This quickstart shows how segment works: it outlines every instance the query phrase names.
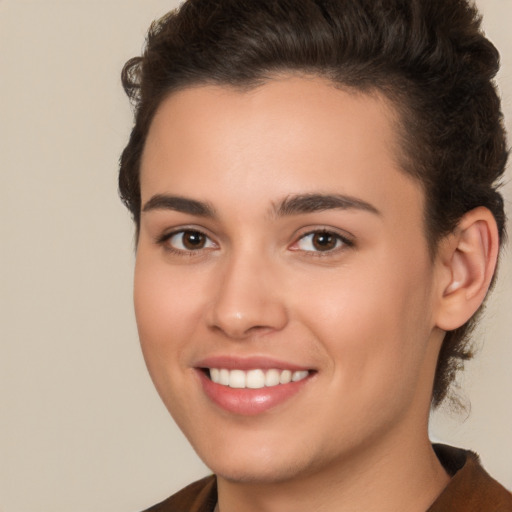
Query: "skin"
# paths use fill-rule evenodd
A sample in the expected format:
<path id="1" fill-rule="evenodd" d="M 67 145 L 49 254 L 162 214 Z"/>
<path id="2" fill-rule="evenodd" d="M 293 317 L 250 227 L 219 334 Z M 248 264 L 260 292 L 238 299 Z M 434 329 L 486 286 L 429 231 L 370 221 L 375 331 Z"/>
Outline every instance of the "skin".
<path id="1" fill-rule="evenodd" d="M 382 97 L 339 90 L 321 78 L 291 76 L 278 78 L 247 92 L 219 86 L 199 86 L 172 94 L 159 106 L 148 136 L 141 167 L 142 212 L 135 273 L 135 309 L 143 353 L 156 388 L 174 418 L 204 462 L 218 475 L 219 505 L 222 512 L 241 510 L 425 511 L 449 481 L 428 441 L 427 426 L 434 370 L 447 321 L 446 290 L 452 274 L 445 257 L 430 258 L 424 231 L 422 188 L 398 166 L 396 119 L 393 109 Z M 211 356 L 272 358 L 315 371 L 298 392 L 284 402 L 257 415 L 234 414 L 224 410 L 207 397 L 198 377 L 197 363 Z M 371 207 L 330 208 L 309 212 L 278 209 L 287 198 L 306 194 L 345 195 Z M 176 204 L 153 199 L 167 194 L 207 204 L 211 212 L 177 211 Z M 206 235 L 204 247 L 187 250 L 180 232 L 187 228 Z M 308 233 L 329 230 L 336 242 L 333 250 L 319 250 Z"/>

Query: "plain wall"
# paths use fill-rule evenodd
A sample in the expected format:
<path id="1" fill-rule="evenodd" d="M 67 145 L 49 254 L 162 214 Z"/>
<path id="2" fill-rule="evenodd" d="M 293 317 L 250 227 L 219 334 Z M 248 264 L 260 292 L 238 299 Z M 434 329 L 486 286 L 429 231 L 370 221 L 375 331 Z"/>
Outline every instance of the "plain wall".
<path id="1" fill-rule="evenodd" d="M 0 512 L 124 512 L 141 510 L 208 472 L 190 449 L 159 400 L 147 374 L 139 348 L 132 306 L 133 232 L 130 219 L 117 197 L 117 160 L 131 129 L 131 111 L 120 85 L 119 73 L 125 60 L 139 53 L 149 21 L 178 4 L 174 0 L 0 0 L 0 229 L 2 245 L 0 256 Z M 488 315 L 480 335 L 482 349 L 477 360 L 469 365 L 462 383 L 472 407 L 469 417 L 435 413 L 431 434 L 437 439 L 479 451 L 488 470 L 512 490 L 512 373 L 511 310 L 512 300 L 512 260 L 509 249 L 503 255 L 499 282 L 489 305 Z M 508 0 L 480 0 L 488 34 L 503 53 L 500 83 L 510 133 L 512 116 L 512 2 Z M 505 187 L 508 215 L 512 217 L 510 183 Z"/>

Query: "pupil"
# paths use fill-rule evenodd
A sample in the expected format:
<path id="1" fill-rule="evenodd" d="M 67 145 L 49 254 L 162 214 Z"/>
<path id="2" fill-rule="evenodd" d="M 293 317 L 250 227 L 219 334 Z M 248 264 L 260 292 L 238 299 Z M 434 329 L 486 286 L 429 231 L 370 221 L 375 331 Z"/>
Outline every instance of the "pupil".
<path id="1" fill-rule="evenodd" d="M 190 249 L 194 249 L 201 248 L 204 244 L 204 237 L 201 233 L 192 231 L 187 231 L 184 235 L 184 241 L 183 239 L 184 246 Z"/>
<path id="2" fill-rule="evenodd" d="M 323 250 L 323 251 L 335 248 L 336 238 L 332 234 L 326 233 L 319 233 L 314 235 L 313 239 L 313 243 L 316 249 Z"/>

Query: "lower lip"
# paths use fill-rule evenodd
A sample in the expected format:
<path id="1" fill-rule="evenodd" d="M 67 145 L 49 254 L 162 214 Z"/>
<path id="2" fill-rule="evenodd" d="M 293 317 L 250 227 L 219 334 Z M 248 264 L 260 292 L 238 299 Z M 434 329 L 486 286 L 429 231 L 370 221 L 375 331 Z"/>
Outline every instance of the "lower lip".
<path id="1" fill-rule="evenodd" d="M 203 389 L 208 398 L 218 406 L 231 413 L 247 416 L 252 416 L 260 414 L 286 402 L 299 392 L 310 379 L 311 375 L 299 381 L 295 382 L 257 389 L 250 389 L 246 388 L 242 389 L 233 388 L 215 383 L 208 378 L 202 370 L 198 370 L 199 375 Z"/>

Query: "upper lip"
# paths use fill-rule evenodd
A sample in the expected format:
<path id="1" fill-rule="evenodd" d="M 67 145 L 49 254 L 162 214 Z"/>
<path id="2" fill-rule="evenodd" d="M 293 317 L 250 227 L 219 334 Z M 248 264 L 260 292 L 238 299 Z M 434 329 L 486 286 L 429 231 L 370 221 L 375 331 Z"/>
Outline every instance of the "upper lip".
<path id="1" fill-rule="evenodd" d="M 200 360 L 193 365 L 198 368 L 218 368 L 231 370 L 236 369 L 244 370 L 259 369 L 265 370 L 276 369 L 296 371 L 305 370 L 311 370 L 312 368 L 302 365 L 280 360 L 270 357 L 262 356 L 240 357 L 236 357 L 229 355 L 219 355 L 215 356 L 210 356 Z"/>

